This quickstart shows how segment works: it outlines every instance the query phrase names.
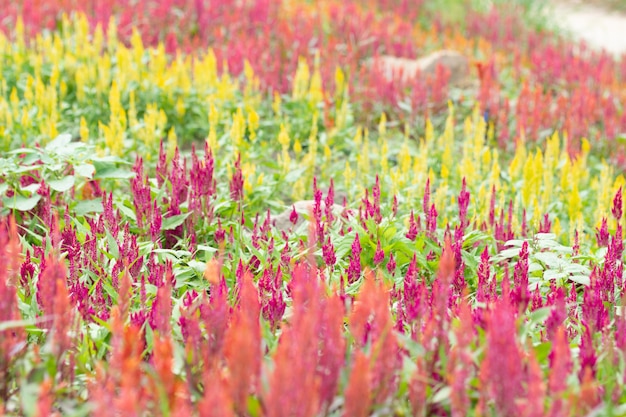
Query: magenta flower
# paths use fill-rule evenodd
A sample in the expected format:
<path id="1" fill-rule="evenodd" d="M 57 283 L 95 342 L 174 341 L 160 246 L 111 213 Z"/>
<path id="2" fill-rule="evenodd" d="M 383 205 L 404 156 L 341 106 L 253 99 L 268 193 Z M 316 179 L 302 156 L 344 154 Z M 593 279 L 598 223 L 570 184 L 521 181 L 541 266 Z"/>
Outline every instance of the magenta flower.
<path id="1" fill-rule="evenodd" d="M 380 240 L 378 240 L 376 249 L 373 260 L 374 264 L 377 265 L 383 262 L 385 257 L 384 252 L 381 246 Z"/>
<path id="2" fill-rule="evenodd" d="M 357 233 L 353 242 L 352 247 L 352 255 L 347 272 L 348 280 L 349 285 L 357 280 L 358 280 L 361 274 L 361 266 L 360 257 L 362 250 L 360 244 L 359 235 Z"/>
<path id="3" fill-rule="evenodd" d="M 415 240 L 419 230 L 418 229 L 418 225 L 415 219 L 415 215 L 412 209 L 409 224 L 409 229 L 405 236 L 406 236 L 406 238 L 411 240 Z"/>
<path id="4" fill-rule="evenodd" d="M 615 196 L 613 200 L 612 214 L 617 221 L 621 220 L 623 207 L 622 192 L 622 188 L 620 187 Z"/>
<path id="5" fill-rule="evenodd" d="M 334 248 L 332 244 L 330 236 L 329 236 L 326 243 L 322 246 L 323 259 L 327 267 L 331 268 L 335 265 L 336 261 L 336 257 Z"/>
<path id="6" fill-rule="evenodd" d="M 244 189 L 243 190 L 244 182 L 241 165 L 241 155 L 239 154 L 235 162 L 235 169 L 230 182 L 230 193 L 232 200 L 239 201 L 243 199 L 243 195 Z"/>
<path id="7" fill-rule="evenodd" d="M 396 266 L 396 262 L 394 258 L 393 253 L 390 253 L 389 261 L 388 261 L 387 265 L 387 269 L 389 273 L 393 275 L 395 272 Z"/>
<path id="8" fill-rule="evenodd" d="M 465 228 L 468 224 L 467 215 L 468 208 L 470 200 L 470 194 L 467 190 L 465 177 L 462 181 L 462 188 L 458 197 L 459 215 L 461 228 Z"/>

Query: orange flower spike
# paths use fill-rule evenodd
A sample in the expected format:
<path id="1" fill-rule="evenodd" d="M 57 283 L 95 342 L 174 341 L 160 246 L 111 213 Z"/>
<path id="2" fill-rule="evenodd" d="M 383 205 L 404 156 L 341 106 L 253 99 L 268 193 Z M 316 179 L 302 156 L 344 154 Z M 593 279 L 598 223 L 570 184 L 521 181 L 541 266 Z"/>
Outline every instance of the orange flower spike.
<path id="1" fill-rule="evenodd" d="M 345 405 L 343 417 L 364 417 L 368 416 L 371 402 L 371 381 L 370 358 L 361 351 L 357 351 L 354 357 L 354 362 L 345 393 Z"/>
<path id="2" fill-rule="evenodd" d="M 249 272 L 245 272 L 240 286 L 240 300 L 225 336 L 225 356 L 231 378 L 231 395 L 237 412 L 242 413 L 247 409 L 247 398 L 250 393 L 256 391 L 260 374 L 262 353 L 261 352 L 260 305 L 257 291 L 253 283 L 252 277 Z"/>

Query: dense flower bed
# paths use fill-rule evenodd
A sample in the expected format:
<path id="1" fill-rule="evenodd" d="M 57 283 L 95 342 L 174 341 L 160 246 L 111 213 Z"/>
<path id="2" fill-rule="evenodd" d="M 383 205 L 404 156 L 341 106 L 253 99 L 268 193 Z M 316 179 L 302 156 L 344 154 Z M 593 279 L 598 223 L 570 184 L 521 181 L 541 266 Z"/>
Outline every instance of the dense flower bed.
<path id="1" fill-rule="evenodd" d="M 619 133 L 622 125 L 620 64 L 606 56 L 544 38 L 524 28 L 517 34 L 489 30 L 522 24 L 496 14 L 469 14 L 464 38 L 440 21 L 430 30 L 418 25 L 419 9 L 405 2 L 228 2 L 202 10 L 203 2 L 49 2 L 32 9 L 0 7 L 10 30 L 0 38 L 0 195 L 0 372 L 0 400 L 7 415 L 237 415 L 266 416 L 469 415 L 578 416 L 625 413 L 626 323 L 623 307 L 623 177 L 619 170 Z M 356 70 L 366 58 L 384 53 L 412 56 L 439 43 L 477 54 L 479 89 L 459 92 L 446 87 L 446 76 L 399 87 L 382 82 L 375 69 Z M 76 8 L 89 13 L 60 18 L 57 11 Z M 149 10 L 157 25 L 131 19 Z M 408 111 L 401 105 L 407 96 L 419 102 Z M 173 20 L 181 30 L 172 34 L 162 32 Z M 502 52 L 521 39 L 514 55 Z"/>

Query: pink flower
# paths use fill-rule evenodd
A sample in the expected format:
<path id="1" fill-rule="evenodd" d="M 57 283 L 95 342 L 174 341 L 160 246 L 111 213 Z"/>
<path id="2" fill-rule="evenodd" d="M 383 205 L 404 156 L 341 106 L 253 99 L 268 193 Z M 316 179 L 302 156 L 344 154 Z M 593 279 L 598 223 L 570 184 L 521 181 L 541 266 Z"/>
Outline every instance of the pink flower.
<path id="1" fill-rule="evenodd" d="M 383 262 L 385 257 L 384 252 L 381 246 L 380 240 L 378 240 L 376 249 L 373 260 L 374 264 L 377 265 Z"/>

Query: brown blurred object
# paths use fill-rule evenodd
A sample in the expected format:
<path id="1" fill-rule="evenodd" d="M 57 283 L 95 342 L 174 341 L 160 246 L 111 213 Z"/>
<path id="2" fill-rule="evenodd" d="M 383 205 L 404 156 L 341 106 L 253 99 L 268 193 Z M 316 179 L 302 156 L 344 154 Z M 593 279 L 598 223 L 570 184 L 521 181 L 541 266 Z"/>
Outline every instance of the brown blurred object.
<path id="1" fill-rule="evenodd" d="M 467 83 L 470 77 L 469 64 L 468 58 L 458 52 L 451 50 L 440 50 L 423 57 L 416 59 L 401 58 L 385 55 L 379 57 L 374 60 L 375 65 L 378 65 L 387 80 L 391 81 L 396 78 L 400 78 L 402 82 L 407 82 L 418 76 L 435 78 L 437 67 L 441 66 L 449 72 L 449 81 L 451 86 L 461 86 Z"/>

